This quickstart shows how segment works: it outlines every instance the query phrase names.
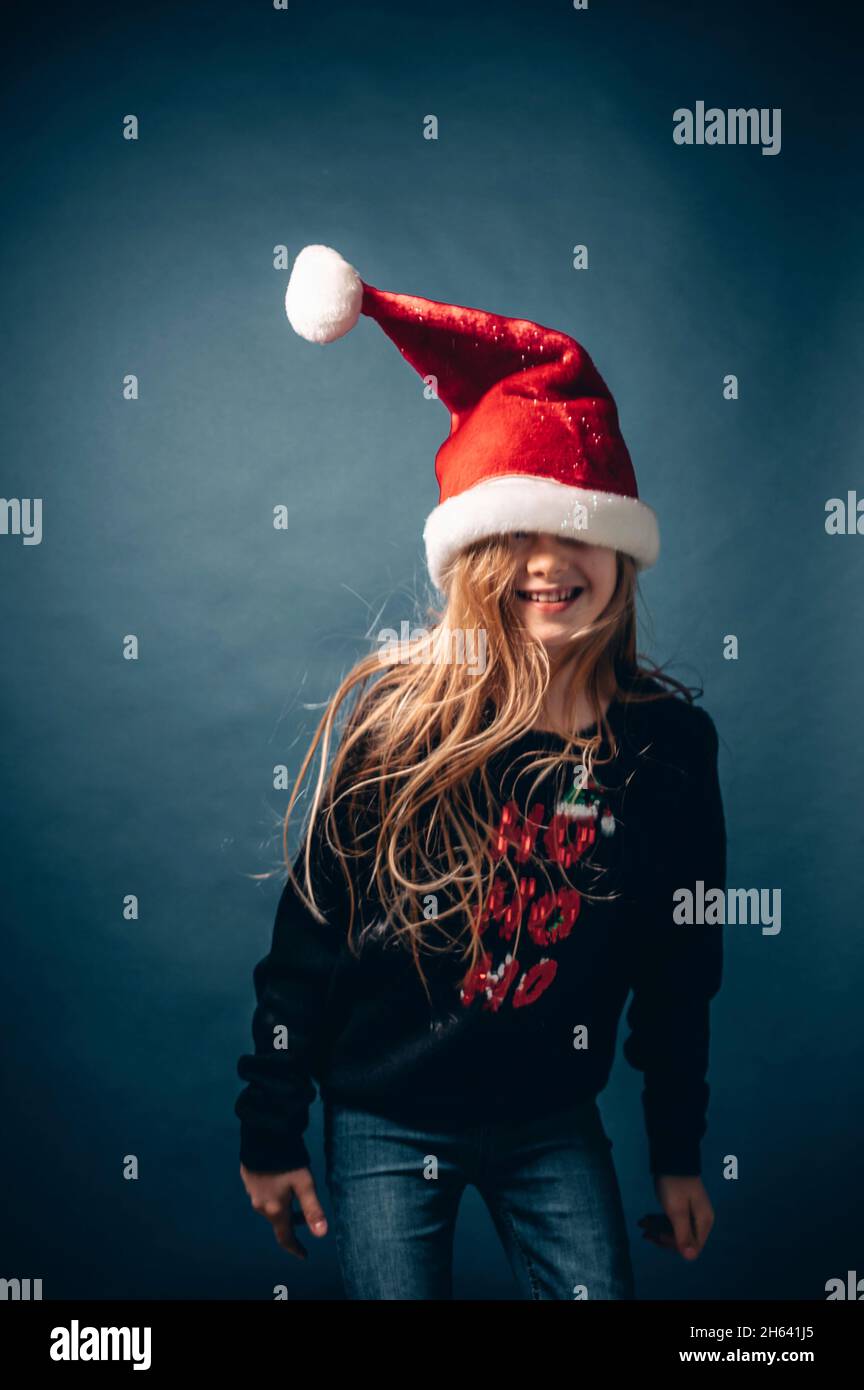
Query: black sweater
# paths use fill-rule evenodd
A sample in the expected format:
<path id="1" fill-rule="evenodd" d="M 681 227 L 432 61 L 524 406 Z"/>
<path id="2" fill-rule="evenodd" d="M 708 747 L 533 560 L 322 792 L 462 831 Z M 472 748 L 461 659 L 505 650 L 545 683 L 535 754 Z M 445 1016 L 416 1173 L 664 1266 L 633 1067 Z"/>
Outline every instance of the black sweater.
<path id="1" fill-rule="evenodd" d="M 607 716 L 620 747 L 614 760 L 596 769 L 596 782 L 580 790 L 569 763 L 559 764 L 527 800 L 533 771 L 514 784 L 514 756 L 532 750 L 561 750 L 565 742 L 552 732 L 526 732 L 491 759 L 487 772 L 501 808 L 498 852 L 519 867 L 520 898 L 504 875 L 488 900 L 481 967 L 469 979 L 463 959 L 443 954 L 422 957 L 432 999 L 431 1008 L 409 953 L 374 926 L 383 918 L 355 869 L 353 881 L 365 934 L 359 960 L 348 951 L 346 892 L 341 869 L 316 831 L 316 899 L 328 922 L 317 923 L 287 881 L 277 908 L 271 951 L 255 968 L 254 1052 L 238 1059 L 238 1076 L 247 1083 L 234 1107 L 241 1122 L 240 1161 L 252 1171 L 283 1171 L 310 1163 L 303 1137 L 317 1082 L 322 1097 L 430 1128 L 540 1115 L 597 1096 L 609 1079 L 622 1009 L 632 989 L 623 1055 L 644 1074 L 643 1105 L 653 1175 L 700 1174 L 700 1143 L 706 1127 L 709 1002 L 719 988 L 722 964 L 721 926 L 675 923 L 673 892 L 726 889 L 726 836 L 717 767 L 718 734 L 707 712 L 675 695 L 647 705 L 613 701 Z M 581 896 L 579 887 L 605 899 L 597 903 Z M 294 868 L 302 883 L 300 854 Z"/>

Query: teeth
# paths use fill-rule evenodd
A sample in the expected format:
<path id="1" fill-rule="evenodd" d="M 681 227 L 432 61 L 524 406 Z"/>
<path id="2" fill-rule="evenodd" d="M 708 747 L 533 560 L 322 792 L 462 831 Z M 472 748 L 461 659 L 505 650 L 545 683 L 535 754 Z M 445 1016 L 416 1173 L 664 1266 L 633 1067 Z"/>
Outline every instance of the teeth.
<path id="1" fill-rule="evenodd" d="M 542 594 L 521 591 L 520 596 L 536 603 L 553 603 L 570 601 L 580 590 L 578 585 L 570 589 L 550 591 Z"/>

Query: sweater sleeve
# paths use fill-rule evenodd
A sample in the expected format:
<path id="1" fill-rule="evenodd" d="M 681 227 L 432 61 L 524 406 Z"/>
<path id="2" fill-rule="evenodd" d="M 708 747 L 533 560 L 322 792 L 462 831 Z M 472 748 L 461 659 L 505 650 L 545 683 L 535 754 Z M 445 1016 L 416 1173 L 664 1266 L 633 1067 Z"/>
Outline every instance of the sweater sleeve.
<path id="1" fill-rule="evenodd" d="M 700 892 L 726 888 L 726 830 L 717 767 L 718 739 L 714 723 L 704 710 L 693 707 L 693 741 L 688 730 L 684 755 L 669 756 L 652 749 L 641 782 L 637 772 L 625 815 L 630 824 L 632 871 L 630 942 L 632 1001 L 626 1016 L 630 1032 L 624 1043 L 624 1057 L 645 1076 L 642 1097 L 652 1175 L 698 1175 L 701 1171 L 700 1144 L 705 1132 L 708 1101 L 709 1004 L 721 985 L 723 951 L 721 925 L 675 922 L 675 890 L 688 889 L 698 904 Z"/>
<path id="2" fill-rule="evenodd" d="M 327 995 L 346 935 L 349 908 L 347 888 L 341 867 L 322 833 L 320 816 L 312 842 L 312 874 L 316 902 L 328 921 L 323 924 L 316 920 L 299 896 L 290 879 L 286 881 L 277 908 L 270 952 L 254 967 L 253 978 L 257 1002 L 252 1023 L 254 1053 L 240 1056 L 236 1072 L 247 1084 L 236 1100 L 235 1112 L 240 1121 L 240 1161 L 252 1172 L 281 1172 L 309 1165 L 309 1154 L 303 1138 L 316 1088 L 310 1075 L 321 1037 Z M 303 884 L 303 848 L 294 861 L 294 873 Z"/>

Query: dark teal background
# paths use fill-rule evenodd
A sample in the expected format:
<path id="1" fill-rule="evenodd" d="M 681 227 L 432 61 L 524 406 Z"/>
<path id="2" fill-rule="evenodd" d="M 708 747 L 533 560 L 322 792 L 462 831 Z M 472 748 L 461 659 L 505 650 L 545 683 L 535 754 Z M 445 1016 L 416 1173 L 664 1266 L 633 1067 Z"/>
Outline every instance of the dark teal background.
<path id="1" fill-rule="evenodd" d="M 843 7 L 804 4 L 569 3 L 293 4 L 237 3 L 43 7 L 21 17 L 4 79 L 3 496 L 43 498 L 43 544 L 0 535 L 0 618 L 4 659 L 2 799 L 5 1080 L 2 1276 L 43 1278 L 45 1297 L 267 1297 L 285 1280 L 293 1299 L 340 1297 L 332 1234 L 303 1267 L 279 1250 L 238 1179 L 235 1058 L 251 1046 L 252 966 L 267 948 L 280 884 L 249 877 L 278 867 L 283 793 L 272 790 L 274 764 L 297 770 L 320 705 L 380 627 L 424 619 L 423 521 L 437 500 L 432 463 L 448 418 L 370 320 L 327 349 L 303 343 L 288 326 L 272 248 L 320 242 L 337 247 L 371 284 L 545 322 L 583 341 L 615 394 L 643 496 L 660 514 L 662 557 L 643 580 L 643 650 L 697 684 L 720 732 L 731 886 L 782 889 L 782 932 L 728 928 L 725 983 L 713 1011 L 712 1099 L 703 1162 L 718 1225 L 695 1267 L 642 1243 L 636 1219 L 657 1207 L 648 1172 L 637 1076 L 620 1057 L 601 1104 L 622 1185 L 642 1298 L 824 1298 L 825 1281 L 864 1267 L 861 1213 L 861 721 L 864 536 L 826 536 L 825 501 L 864 485 L 861 444 L 861 150 L 856 39 Z M 714 106 L 782 107 L 782 149 L 675 146 L 671 112 L 701 99 Z M 480 1200 L 467 1195 L 457 1238 L 457 1296 L 511 1297 L 515 1289 Z M 310 1140 L 326 1208 L 317 1105 Z M 574 244 L 589 245 L 590 270 L 571 269 Z M 125 374 L 139 375 L 140 400 L 121 399 Z M 121 659 L 125 634 L 139 636 L 140 660 Z M 122 919 L 125 894 L 140 896 L 140 920 Z M 121 138 L 126 113 L 140 117 L 138 142 Z M 725 374 L 739 375 L 740 400 L 723 400 Z M 123 1181 L 124 1155 L 138 1155 L 139 1181 Z M 272 508 L 289 506 L 288 531 L 272 529 Z M 724 1155 L 738 1155 L 739 1180 L 723 1180 Z M 421 138 L 427 113 L 440 119 L 439 140 Z M 737 662 L 721 655 L 727 633 L 741 642 Z"/>

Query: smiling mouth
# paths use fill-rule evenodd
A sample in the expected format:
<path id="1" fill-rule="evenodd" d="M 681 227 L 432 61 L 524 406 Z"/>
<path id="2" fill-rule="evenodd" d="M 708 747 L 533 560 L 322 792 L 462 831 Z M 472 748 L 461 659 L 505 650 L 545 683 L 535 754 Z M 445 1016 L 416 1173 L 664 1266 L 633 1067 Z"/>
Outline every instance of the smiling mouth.
<path id="1" fill-rule="evenodd" d="M 558 606 L 567 605 L 576 600 L 584 591 L 583 586 L 575 586 L 571 588 L 541 591 L 517 590 L 517 595 L 521 600 L 530 602 L 539 606 L 548 605 Z"/>

